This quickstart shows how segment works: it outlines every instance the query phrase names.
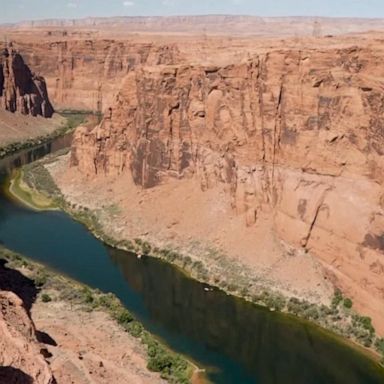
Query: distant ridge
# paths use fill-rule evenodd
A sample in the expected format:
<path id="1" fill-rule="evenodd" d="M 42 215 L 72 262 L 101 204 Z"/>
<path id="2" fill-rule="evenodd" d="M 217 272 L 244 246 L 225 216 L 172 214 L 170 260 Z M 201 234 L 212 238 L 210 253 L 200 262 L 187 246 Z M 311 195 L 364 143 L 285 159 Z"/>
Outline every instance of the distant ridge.
<path id="1" fill-rule="evenodd" d="M 311 17 L 268 17 L 237 15 L 207 15 L 181 16 L 130 16 L 108 17 L 91 17 L 79 19 L 51 19 L 32 21 L 24 21 L 1 27 L 9 27 L 17 29 L 40 28 L 88 28 L 96 27 L 100 29 L 106 28 L 120 30 L 129 28 L 129 32 L 203 33 L 262 35 L 311 35 L 320 25 L 322 34 L 342 34 L 384 29 L 383 19 L 347 18 Z M 278 31 L 275 29 L 278 23 Z"/>

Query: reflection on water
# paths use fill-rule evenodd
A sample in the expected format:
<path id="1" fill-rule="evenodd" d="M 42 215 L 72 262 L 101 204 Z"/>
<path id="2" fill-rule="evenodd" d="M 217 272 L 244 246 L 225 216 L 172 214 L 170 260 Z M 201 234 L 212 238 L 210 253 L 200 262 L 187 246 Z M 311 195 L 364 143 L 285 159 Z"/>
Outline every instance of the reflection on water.
<path id="1" fill-rule="evenodd" d="M 125 277 L 133 289 L 141 295 L 151 317 L 175 332 L 199 341 L 210 349 L 220 351 L 239 363 L 260 383 L 325 383 L 344 383 L 353 384 L 384 383 L 383 373 L 377 365 L 352 349 L 346 346 L 316 327 L 289 317 L 274 313 L 241 300 L 235 299 L 218 290 L 210 291 L 204 290 L 204 286 L 186 277 L 174 268 L 163 262 L 147 258 L 137 259 L 122 251 L 110 250 L 111 258 L 121 269 Z M 228 382 L 212 373 L 213 382 Z"/>
<path id="2" fill-rule="evenodd" d="M 51 141 L 34 147 L 19 151 L 0 160 L 0 173 L 10 173 L 14 169 L 30 163 L 39 159 L 40 159 L 48 154 L 53 153 L 61 149 L 70 147 L 72 139 L 72 133 L 71 133 L 58 137 Z"/>

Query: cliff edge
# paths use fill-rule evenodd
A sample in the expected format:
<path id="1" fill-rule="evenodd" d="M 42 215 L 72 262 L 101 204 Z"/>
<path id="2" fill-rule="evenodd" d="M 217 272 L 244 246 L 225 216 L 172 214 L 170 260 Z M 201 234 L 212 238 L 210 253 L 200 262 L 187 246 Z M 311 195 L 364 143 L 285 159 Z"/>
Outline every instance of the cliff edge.
<path id="1" fill-rule="evenodd" d="M 41 116 L 48 118 L 52 117 L 54 110 L 49 100 L 45 79 L 32 73 L 30 69 L 24 62 L 22 56 L 18 53 L 11 46 L 4 49 L 0 56 L 0 108 L 12 112 L 19 112 L 24 115 Z"/>

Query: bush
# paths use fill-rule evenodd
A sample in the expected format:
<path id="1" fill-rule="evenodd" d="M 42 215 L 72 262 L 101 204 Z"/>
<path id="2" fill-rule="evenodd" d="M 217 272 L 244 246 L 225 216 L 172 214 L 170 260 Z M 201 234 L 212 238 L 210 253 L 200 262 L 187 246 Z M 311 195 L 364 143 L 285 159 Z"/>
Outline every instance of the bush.
<path id="1" fill-rule="evenodd" d="M 47 274 L 43 273 L 45 272 L 40 272 L 34 277 L 34 281 L 36 285 L 36 286 L 40 287 L 44 286 L 47 282 L 48 278 Z"/>
<path id="2" fill-rule="evenodd" d="M 97 302 L 98 300 L 98 305 L 104 308 L 108 309 L 112 309 L 117 305 L 116 298 L 112 293 L 107 293 L 109 294 L 102 294 L 102 295 L 98 297 Z"/>
<path id="3" fill-rule="evenodd" d="M 134 319 L 130 312 L 128 310 L 124 309 L 120 309 L 117 313 L 114 314 L 114 317 L 120 325 L 125 325 L 133 321 Z"/>
<path id="4" fill-rule="evenodd" d="M 336 289 L 334 295 L 334 296 L 332 300 L 332 307 L 336 307 L 340 304 L 343 299 L 342 292 L 338 289 Z"/>
<path id="5" fill-rule="evenodd" d="M 44 293 L 44 295 L 43 293 L 41 297 L 42 301 L 42 302 L 47 303 L 52 301 L 51 297 L 48 294 Z"/>
<path id="6" fill-rule="evenodd" d="M 132 336 L 137 338 L 141 336 L 141 335 L 144 330 L 142 324 L 136 321 L 130 321 L 125 328 Z"/>
<path id="7" fill-rule="evenodd" d="M 351 309 L 353 305 L 353 303 L 351 299 L 347 298 L 345 298 L 343 302 L 344 307 L 348 309 Z"/>
<path id="8" fill-rule="evenodd" d="M 358 321 L 363 328 L 367 330 L 371 333 L 374 333 L 375 331 L 372 325 L 372 321 L 370 317 L 362 316 L 356 316 L 358 317 Z"/>
<path id="9" fill-rule="evenodd" d="M 190 383 L 190 377 L 191 371 L 187 361 L 180 356 L 167 349 L 161 345 L 151 335 L 144 331 L 141 338 L 142 342 L 147 345 L 147 351 L 148 359 L 147 368 L 152 371 L 160 372 L 162 378 L 167 380 L 171 383 L 187 384 Z"/>
<path id="10" fill-rule="evenodd" d="M 90 289 L 88 288 L 84 288 L 83 292 L 84 298 L 84 302 L 88 304 L 90 304 L 94 302 L 94 298 Z"/>

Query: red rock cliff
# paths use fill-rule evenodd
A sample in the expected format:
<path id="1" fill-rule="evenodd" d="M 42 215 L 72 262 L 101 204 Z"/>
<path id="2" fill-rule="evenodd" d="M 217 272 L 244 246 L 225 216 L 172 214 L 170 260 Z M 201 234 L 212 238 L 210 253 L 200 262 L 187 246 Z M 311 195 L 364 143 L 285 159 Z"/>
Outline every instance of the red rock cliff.
<path id="1" fill-rule="evenodd" d="M 52 116 L 53 112 L 53 108 L 49 100 L 45 81 L 43 78 L 32 73 L 28 66 L 24 62 L 22 56 L 11 48 L 5 48 L 2 53 L 0 59 L 0 108 L 4 108 L 8 111 L 13 112 L 17 111 L 25 115 L 30 115 L 35 116 L 40 115 L 48 118 Z"/>
<path id="2" fill-rule="evenodd" d="M 169 177 L 192 178 L 205 190 L 219 184 L 226 185 L 233 209 L 240 215 L 244 215 L 244 224 L 252 226 L 260 212 L 274 216 L 274 231 L 280 239 L 298 248 L 303 248 L 317 256 L 339 286 L 348 291 L 358 305 L 375 319 L 384 318 L 384 168 L 383 70 L 380 53 L 353 47 L 349 49 L 313 50 L 302 51 L 279 50 L 259 55 L 243 63 L 224 67 L 174 66 L 145 68 L 132 73 L 128 76 L 115 102 L 99 126 L 90 131 L 82 127 L 76 133 L 70 163 L 91 177 L 96 174 L 117 175 L 131 171 L 135 183 L 147 188 L 166 182 Z"/>
<path id="3" fill-rule="evenodd" d="M 0 382 L 6 384 L 28 383 L 43 384 L 53 384 L 56 382 L 50 369 L 49 365 L 41 353 L 42 345 L 37 341 L 34 324 L 24 308 L 22 300 L 12 292 L 0 291 Z"/>
<path id="4" fill-rule="evenodd" d="M 129 72 L 142 65 L 175 64 L 179 55 L 177 47 L 173 44 L 163 44 L 147 42 L 121 41 L 99 39 L 48 41 L 41 40 L 41 42 L 25 43 L 17 43 L 18 48 L 25 58 L 27 63 L 37 71 L 44 74 L 46 80 L 51 100 L 57 108 L 80 109 L 102 111 L 111 104 L 121 85 L 121 81 Z"/>

